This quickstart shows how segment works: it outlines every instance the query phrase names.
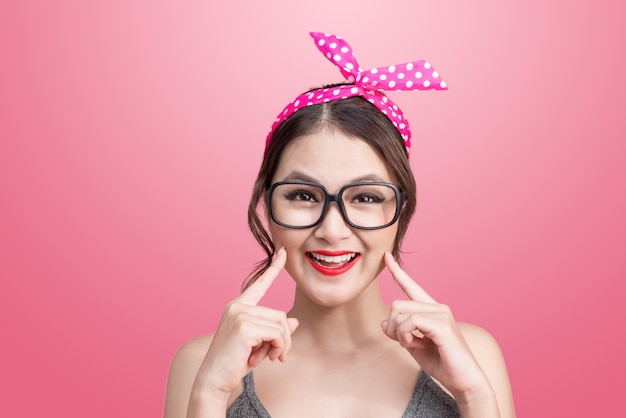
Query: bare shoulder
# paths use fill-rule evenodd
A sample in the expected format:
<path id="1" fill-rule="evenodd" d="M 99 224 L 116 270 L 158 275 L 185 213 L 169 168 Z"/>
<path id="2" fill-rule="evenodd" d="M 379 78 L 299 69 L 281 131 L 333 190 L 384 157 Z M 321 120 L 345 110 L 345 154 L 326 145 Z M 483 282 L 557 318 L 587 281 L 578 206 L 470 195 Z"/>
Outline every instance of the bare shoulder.
<path id="1" fill-rule="evenodd" d="M 499 406 L 503 416 L 514 416 L 514 409 L 510 383 L 507 369 L 504 357 L 501 349 L 495 338 L 486 330 L 476 325 L 462 322 L 458 322 L 458 326 L 474 356 L 489 380 L 496 394 Z"/>
<path id="2" fill-rule="evenodd" d="M 171 363 L 168 377 L 164 409 L 164 418 L 170 418 L 185 417 L 189 398 L 195 377 L 200 367 L 210 345 L 213 339 L 213 334 L 207 334 L 193 339 L 186 342 L 177 350 Z"/>
<path id="3" fill-rule="evenodd" d="M 463 336 L 475 355 L 480 355 L 481 353 L 492 354 L 501 354 L 500 348 L 495 338 L 486 330 L 477 325 L 465 322 L 457 322 L 459 328 L 463 335 Z"/>
<path id="4" fill-rule="evenodd" d="M 214 334 L 207 334 L 192 339 L 184 343 L 177 351 L 172 362 L 172 365 L 181 366 L 197 364 L 199 366 L 212 342 Z"/>
<path id="5" fill-rule="evenodd" d="M 506 366 L 501 348 L 495 338 L 486 330 L 476 325 L 463 322 L 458 322 L 459 328 L 476 359 L 485 372 L 489 374 L 490 371 L 499 374 L 506 373 Z"/>
<path id="6" fill-rule="evenodd" d="M 192 383 L 209 348 L 213 339 L 214 334 L 208 334 L 191 339 L 183 344 L 176 352 L 170 366 L 168 381 L 168 387 L 171 380 L 178 385 L 182 383 L 182 380 L 186 381 L 191 380 Z"/>

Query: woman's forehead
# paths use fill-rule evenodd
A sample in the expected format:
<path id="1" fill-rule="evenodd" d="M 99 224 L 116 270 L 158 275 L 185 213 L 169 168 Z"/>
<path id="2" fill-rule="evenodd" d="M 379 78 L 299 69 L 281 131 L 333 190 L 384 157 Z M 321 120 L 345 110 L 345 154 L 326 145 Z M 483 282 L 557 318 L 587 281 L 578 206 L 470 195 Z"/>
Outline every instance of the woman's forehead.
<path id="1" fill-rule="evenodd" d="M 291 142 L 281 154 L 272 182 L 285 180 L 287 177 L 312 180 L 321 184 L 328 183 L 329 187 L 335 184 L 344 184 L 357 181 L 392 181 L 391 177 L 384 161 L 364 140 L 348 136 L 338 131 L 324 130 L 316 133 L 300 137 Z"/>

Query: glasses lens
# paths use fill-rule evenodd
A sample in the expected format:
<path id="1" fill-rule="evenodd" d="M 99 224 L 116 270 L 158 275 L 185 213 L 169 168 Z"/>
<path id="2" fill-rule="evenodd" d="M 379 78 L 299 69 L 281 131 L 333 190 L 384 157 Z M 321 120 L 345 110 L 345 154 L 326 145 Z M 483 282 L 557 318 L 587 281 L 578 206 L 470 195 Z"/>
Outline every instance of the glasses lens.
<path id="1" fill-rule="evenodd" d="M 367 228 L 374 228 L 387 225 L 393 221 L 396 216 L 398 200 L 395 189 L 387 185 L 373 184 L 362 184 L 360 185 L 351 186 L 343 190 L 342 199 L 347 218 L 356 226 Z"/>
<path id="2" fill-rule="evenodd" d="M 295 183 L 293 184 L 280 184 L 275 187 L 271 196 L 271 207 L 273 215 L 276 221 L 286 226 L 297 227 L 305 227 L 313 225 L 319 220 L 324 206 L 325 196 L 323 189 L 313 185 Z"/>

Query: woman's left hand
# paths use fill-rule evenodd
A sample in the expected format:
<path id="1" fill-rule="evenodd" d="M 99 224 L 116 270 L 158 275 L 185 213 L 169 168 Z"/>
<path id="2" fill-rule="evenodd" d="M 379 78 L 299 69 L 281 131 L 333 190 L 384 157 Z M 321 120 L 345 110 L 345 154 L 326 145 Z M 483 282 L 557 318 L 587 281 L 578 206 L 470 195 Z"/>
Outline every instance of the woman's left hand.
<path id="1" fill-rule="evenodd" d="M 390 253 L 386 253 L 384 257 L 385 263 L 394 278 L 410 299 L 393 302 L 389 317 L 382 324 L 382 329 L 387 336 L 397 341 L 409 352 L 425 371 L 449 390 L 456 398 L 469 396 L 477 392 L 484 392 L 485 386 L 489 387 L 489 381 L 472 353 L 455 320 L 448 306 L 439 303 L 429 295 L 403 270 Z"/>

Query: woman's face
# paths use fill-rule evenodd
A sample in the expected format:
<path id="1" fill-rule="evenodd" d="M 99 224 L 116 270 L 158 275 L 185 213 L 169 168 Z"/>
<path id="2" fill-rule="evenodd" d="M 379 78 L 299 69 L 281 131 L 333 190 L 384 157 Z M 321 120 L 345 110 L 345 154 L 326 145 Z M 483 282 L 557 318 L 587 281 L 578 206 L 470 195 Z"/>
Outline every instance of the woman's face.
<path id="1" fill-rule="evenodd" d="M 321 223 L 314 227 L 303 229 L 286 228 L 269 220 L 269 228 L 276 248 L 285 247 L 288 256 L 286 269 L 295 281 L 300 291 L 316 303 L 325 306 L 335 306 L 350 301 L 371 285 L 384 266 L 383 257 L 385 251 L 392 251 L 398 227 L 397 222 L 386 228 L 374 230 L 355 229 L 346 223 L 336 202 L 331 202 Z M 293 142 L 284 150 L 271 184 L 282 181 L 307 181 L 322 184 L 330 194 L 337 194 L 344 185 L 359 182 L 382 182 L 395 184 L 382 160 L 363 140 L 347 137 L 342 132 L 325 129 L 317 133 L 299 138 Z"/>

